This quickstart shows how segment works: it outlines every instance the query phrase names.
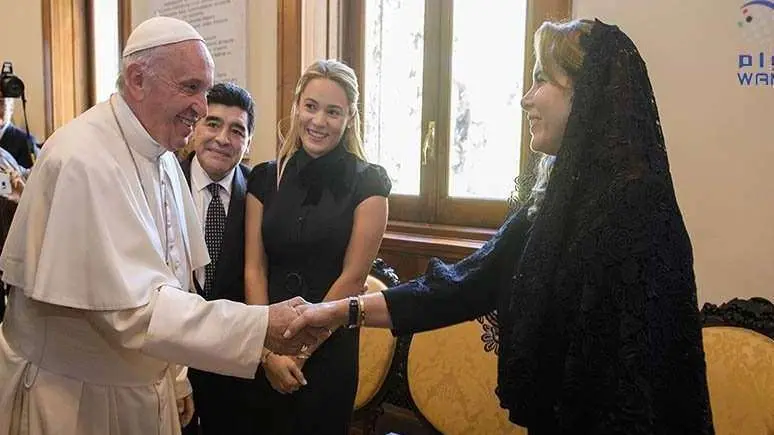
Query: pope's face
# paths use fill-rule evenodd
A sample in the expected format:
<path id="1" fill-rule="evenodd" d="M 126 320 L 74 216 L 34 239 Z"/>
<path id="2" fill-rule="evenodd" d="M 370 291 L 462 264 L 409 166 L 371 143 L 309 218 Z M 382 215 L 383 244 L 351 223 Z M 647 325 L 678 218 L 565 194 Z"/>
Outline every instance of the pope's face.
<path id="1" fill-rule="evenodd" d="M 200 41 L 186 41 L 169 46 L 165 51 L 164 57 L 150 67 L 147 76 L 148 84 L 141 103 L 145 108 L 144 112 L 148 114 L 142 121 L 150 135 L 161 145 L 168 150 L 175 151 L 185 146 L 197 120 L 207 114 L 206 93 L 213 83 L 214 70 L 212 60 L 206 46 Z"/>

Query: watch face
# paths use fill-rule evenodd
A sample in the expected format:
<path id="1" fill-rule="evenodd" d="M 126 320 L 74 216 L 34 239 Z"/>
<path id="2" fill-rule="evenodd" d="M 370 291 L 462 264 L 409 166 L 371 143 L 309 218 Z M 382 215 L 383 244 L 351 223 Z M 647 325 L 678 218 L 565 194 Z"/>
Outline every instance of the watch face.
<path id="1" fill-rule="evenodd" d="M 360 312 L 359 308 L 359 304 L 357 299 L 353 297 L 349 301 L 349 319 L 347 327 L 350 328 L 356 328 L 358 325 L 358 320 Z"/>

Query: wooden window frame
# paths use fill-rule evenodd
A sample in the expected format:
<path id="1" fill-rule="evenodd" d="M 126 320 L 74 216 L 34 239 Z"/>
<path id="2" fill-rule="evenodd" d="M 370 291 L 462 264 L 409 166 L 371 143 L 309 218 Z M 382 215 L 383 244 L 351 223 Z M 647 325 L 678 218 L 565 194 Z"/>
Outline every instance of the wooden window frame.
<path id="1" fill-rule="evenodd" d="M 45 120 L 46 136 L 50 136 L 54 131 L 97 103 L 96 97 L 94 65 L 92 61 L 94 57 L 93 13 L 92 0 L 42 0 L 42 23 L 44 47 Z M 131 30 L 131 0 L 118 0 L 119 54 L 122 50 L 124 43 Z"/>
<path id="2" fill-rule="evenodd" d="M 88 66 L 89 62 L 89 0 L 42 0 L 42 10 L 44 55 L 45 116 L 46 134 L 47 138 L 55 130 L 77 116 L 90 106 L 90 93 L 91 73 Z"/>
<path id="3" fill-rule="evenodd" d="M 278 24 L 277 71 L 277 119 L 275 125 L 280 126 L 285 126 L 285 121 L 290 114 L 296 84 L 301 75 L 302 69 L 301 61 L 302 55 L 302 14 L 303 0 L 278 0 L 278 13 L 277 20 Z M 281 145 L 278 140 L 276 145 L 278 150 Z"/>

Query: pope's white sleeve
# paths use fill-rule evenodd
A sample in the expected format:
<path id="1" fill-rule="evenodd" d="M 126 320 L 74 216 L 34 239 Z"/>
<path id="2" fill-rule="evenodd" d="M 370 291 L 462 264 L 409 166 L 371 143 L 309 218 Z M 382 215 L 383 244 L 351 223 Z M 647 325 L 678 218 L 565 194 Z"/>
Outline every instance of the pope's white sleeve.
<path id="1" fill-rule="evenodd" d="M 206 301 L 197 294 L 184 292 L 176 288 L 163 286 L 157 291 L 153 291 L 149 303 L 139 308 L 115 311 L 88 311 L 87 315 L 95 326 L 121 346 L 139 350 L 148 355 L 161 360 L 189 366 L 206 371 L 245 378 L 253 378 L 258 366 L 268 326 L 268 307 L 247 305 L 227 300 Z"/>

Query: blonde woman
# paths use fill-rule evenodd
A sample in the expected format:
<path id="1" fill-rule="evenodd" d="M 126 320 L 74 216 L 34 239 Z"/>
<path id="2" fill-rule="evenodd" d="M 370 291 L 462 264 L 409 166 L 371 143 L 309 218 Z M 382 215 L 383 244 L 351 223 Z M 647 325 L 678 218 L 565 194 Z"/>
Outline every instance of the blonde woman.
<path id="1" fill-rule="evenodd" d="M 356 76 L 351 68 L 333 59 L 314 62 L 304 73 L 296 88 L 290 118 L 290 125 L 276 160 L 256 166 L 249 177 L 246 211 L 245 290 L 247 303 L 255 304 L 286 300 L 299 295 L 311 302 L 340 300 L 361 293 L 382 239 L 387 219 L 387 197 L 392 186 L 384 169 L 365 160 L 361 139 L 358 105 L 359 92 Z M 343 435 L 347 432 L 357 387 L 358 334 L 356 330 L 339 330 L 316 349 L 306 349 L 299 359 L 264 351 L 262 367 L 257 376 L 258 419 L 270 434 L 290 434 Z"/>

